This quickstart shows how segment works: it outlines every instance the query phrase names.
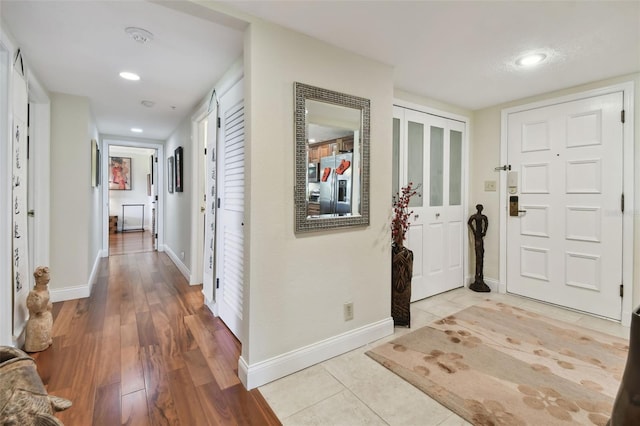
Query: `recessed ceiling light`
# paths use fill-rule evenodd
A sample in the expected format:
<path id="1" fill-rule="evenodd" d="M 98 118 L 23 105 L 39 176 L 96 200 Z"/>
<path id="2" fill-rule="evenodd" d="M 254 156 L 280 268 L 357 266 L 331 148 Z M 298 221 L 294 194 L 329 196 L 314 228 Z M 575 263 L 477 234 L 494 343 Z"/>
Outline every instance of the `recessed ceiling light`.
<path id="1" fill-rule="evenodd" d="M 544 61 L 547 57 L 547 55 L 542 53 L 532 53 L 534 54 L 529 54 L 522 56 L 516 60 L 516 65 L 524 67 L 528 67 L 536 65 Z"/>
<path id="2" fill-rule="evenodd" d="M 131 128 L 130 130 L 135 133 L 141 133 L 144 131 L 140 128 Z"/>
<path id="3" fill-rule="evenodd" d="M 153 40 L 153 34 L 145 29 L 134 27 L 126 27 L 125 32 L 135 41 L 143 44 L 149 41 Z"/>
<path id="4" fill-rule="evenodd" d="M 120 75 L 120 77 L 127 80 L 136 81 L 140 80 L 140 76 L 134 73 L 130 72 L 122 72 L 118 75 Z"/>
<path id="5" fill-rule="evenodd" d="M 141 103 L 144 106 L 150 108 L 154 106 L 155 104 L 155 102 L 147 100 L 142 100 Z"/>

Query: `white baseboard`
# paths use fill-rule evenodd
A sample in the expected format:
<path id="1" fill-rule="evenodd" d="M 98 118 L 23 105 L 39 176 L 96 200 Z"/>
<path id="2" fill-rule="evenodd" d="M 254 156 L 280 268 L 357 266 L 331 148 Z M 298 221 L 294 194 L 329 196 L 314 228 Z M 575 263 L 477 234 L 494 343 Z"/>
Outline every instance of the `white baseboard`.
<path id="1" fill-rule="evenodd" d="M 101 261 L 105 254 L 105 250 L 99 250 L 96 256 L 88 281 L 87 285 L 82 285 L 57 289 L 49 289 L 51 303 L 89 297 L 91 294 L 92 287 L 97 280 L 98 269 Z"/>
<path id="2" fill-rule="evenodd" d="M 50 299 L 53 303 L 57 302 L 90 297 L 90 289 L 89 285 L 78 285 L 80 286 L 67 287 L 59 289 L 50 289 Z"/>
<path id="3" fill-rule="evenodd" d="M 189 282 L 191 273 L 190 271 L 177 255 L 172 251 L 170 247 L 165 244 L 164 246 L 164 250 L 180 271 L 187 281 Z"/>
<path id="4" fill-rule="evenodd" d="M 387 318 L 382 320 L 304 347 L 254 364 L 248 365 L 243 357 L 239 357 L 238 368 L 238 375 L 245 388 L 249 390 L 260 386 L 331 358 L 358 348 L 371 342 L 392 334 L 394 331 L 393 318 Z"/>
<path id="5" fill-rule="evenodd" d="M 219 316 L 219 309 L 218 311 L 219 306 L 215 301 L 209 298 L 205 295 L 203 290 L 203 292 L 202 293 L 204 297 L 204 303 L 207 308 L 212 312 L 214 316 Z"/>

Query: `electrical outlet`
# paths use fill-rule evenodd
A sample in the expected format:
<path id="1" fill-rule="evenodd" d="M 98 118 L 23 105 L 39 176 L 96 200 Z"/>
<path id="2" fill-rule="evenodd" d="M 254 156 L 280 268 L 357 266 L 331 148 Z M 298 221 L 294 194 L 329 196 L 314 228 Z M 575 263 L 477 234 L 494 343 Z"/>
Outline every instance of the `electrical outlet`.
<path id="1" fill-rule="evenodd" d="M 492 180 L 490 181 L 485 181 L 484 184 L 484 190 L 493 192 L 496 191 L 496 181 Z"/>
<path id="2" fill-rule="evenodd" d="M 353 303 L 349 302 L 344 304 L 344 320 L 346 321 L 353 320 L 354 316 L 353 307 Z"/>
<path id="3" fill-rule="evenodd" d="M 185 258 L 185 253 L 186 252 L 182 251 L 181 250 L 180 255 L 181 260 L 184 260 Z"/>

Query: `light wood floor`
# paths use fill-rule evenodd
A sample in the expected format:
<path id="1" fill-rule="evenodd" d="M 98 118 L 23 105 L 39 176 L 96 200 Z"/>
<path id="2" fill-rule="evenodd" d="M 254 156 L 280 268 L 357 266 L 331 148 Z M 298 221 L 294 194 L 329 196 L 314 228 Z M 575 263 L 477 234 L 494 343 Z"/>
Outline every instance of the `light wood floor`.
<path id="1" fill-rule="evenodd" d="M 66 426 L 107 425 L 205 425 L 212 424 L 235 425 L 276 425 L 280 423 L 258 390 L 246 391 L 237 376 L 237 364 L 240 352 L 240 344 L 221 321 L 204 306 L 200 286 L 191 287 L 166 255 L 157 251 L 113 256 L 103 259 L 99 269 L 99 276 L 90 298 L 54 303 L 53 345 L 44 352 L 33 354 L 40 374 L 49 393 L 72 400 L 73 407 L 56 415 Z"/>

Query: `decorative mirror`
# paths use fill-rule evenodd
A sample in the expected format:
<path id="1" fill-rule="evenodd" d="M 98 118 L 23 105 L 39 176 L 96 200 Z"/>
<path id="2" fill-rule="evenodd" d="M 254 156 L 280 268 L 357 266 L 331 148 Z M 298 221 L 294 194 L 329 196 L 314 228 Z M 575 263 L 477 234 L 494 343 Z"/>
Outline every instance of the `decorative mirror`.
<path id="1" fill-rule="evenodd" d="M 295 216 L 295 232 L 305 232 L 354 226 L 369 225 L 369 144 L 370 122 L 370 100 L 296 82 L 294 86 L 295 92 Z"/>

